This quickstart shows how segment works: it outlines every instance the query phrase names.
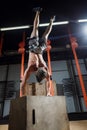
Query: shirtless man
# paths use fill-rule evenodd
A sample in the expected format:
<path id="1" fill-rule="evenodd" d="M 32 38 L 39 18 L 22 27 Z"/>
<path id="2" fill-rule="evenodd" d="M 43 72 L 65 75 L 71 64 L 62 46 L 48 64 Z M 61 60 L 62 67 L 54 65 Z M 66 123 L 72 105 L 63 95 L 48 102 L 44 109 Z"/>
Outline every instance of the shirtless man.
<path id="1" fill-rule="evenodd" d="M 50 74 L 47 66 L 46 63 L 43 58 L 43 52 L 47 47 L 47 43 L 48 37 L 52 29 L 52 24 L 55 19 L 55 16 L 50 19 L 50 22 L 46 30 L 42 36 L 43 37 L 39 38 L 39 34 L 38 30 L 39 24 L 39 18 L 41 10 L 41 8 L 36 8 L 35 10 L 36 14 L 34 20 L 32 33 L 31 33 L 29 41 L 29 56 L 28 65 L 24 73 L 24 75 L 22 81 L 20 85 L 20 96 L 24 96 L 25 92 L 25 88 L 26 90 L 25 85 L 27 80 L 31 74 L 31 73 L 35 72 L 36 78 L 38 82 L 40 82 L 44 79 L 48 80 L 47 81 L 47 96 L 51 96 L 50 89 L 50 83 L 49 85 L 50 78 Z"/>

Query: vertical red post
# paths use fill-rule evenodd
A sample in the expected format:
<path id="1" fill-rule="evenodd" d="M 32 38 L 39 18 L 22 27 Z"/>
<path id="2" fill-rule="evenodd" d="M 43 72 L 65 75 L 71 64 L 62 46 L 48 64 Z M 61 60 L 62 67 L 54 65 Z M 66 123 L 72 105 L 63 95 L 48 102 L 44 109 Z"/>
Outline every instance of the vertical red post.
<path id="1" fill-rule="evenodd" d="M 24 45 L 25 47 L 25 31 L 23 34 L 23 38 L 22 42 L 19 43 L 19 47 L 18 52 L 21 53 L 21 67 L 20 80 L 22 80 L 24 73 L 24 62 L 25 50 Z M 20 98 L 22 96 L 21 92 L 21 88 L 20 91 Z"/>
<path id="2" fill-rule="evenodd" d="M 47 46 L 47 53 L 48 63 L 48 67 L 50 75 L 52 78 L 52 73 L 51 60 L 50 52 L 51 48 L 50 41 L 48 41 Z M 50 82 L 50 91 L 52 96 L 54 96 L 54 89 L 52 81 L 51 77 L 49 82 Z"/>
<path id="3" fill-rule="evenodd" d="M 78 45 L 75 38 L 74 37 L 70 37 L 71 45 L 72 50 L 74 55 L 75 63 L 76 61 L 76 66 L 79 78 L 82 91 L 84 100 L 86 106 L 87 108 L 87 96 L 85 87 L 83 79 L 81 72 L 80 66 L 79 63 L 76 52 L 76 50 L 75 50 L 78 46 Z"/>
<path id="4" fill-rule="evenodd" d="M 21 47 L 22 51 L 21 64 L 21 74 L 20 78 L 22 79 L 24 74 L 24 60 L 25 50 L 24 45 L 25 47 L 25 31 L 23 34 L 23 39 Z"/>
<path id="5" fill-rule="evenodd" d="M 20 79 L 22 80 L 24 73 L 24 53 L 23 51 L 21 58 L 21 70 Z M 24 51 L 24 49 L 21 50 Z"/>

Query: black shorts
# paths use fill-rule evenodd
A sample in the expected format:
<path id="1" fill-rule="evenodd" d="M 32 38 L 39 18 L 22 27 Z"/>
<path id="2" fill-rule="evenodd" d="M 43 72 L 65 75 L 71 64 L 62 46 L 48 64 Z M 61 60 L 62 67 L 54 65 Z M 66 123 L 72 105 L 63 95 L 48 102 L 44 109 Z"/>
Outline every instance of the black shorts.
<path id="1" fill-rule="evenodd" d="M 30 51 L 38 54 L 43 53 L 43 52 L 46 48 L 45 40 L 41 38 L 40 39 L 37 37 L 32 37 L 34 38 L 30 38 L 29 43 L 29 49 Z"/>

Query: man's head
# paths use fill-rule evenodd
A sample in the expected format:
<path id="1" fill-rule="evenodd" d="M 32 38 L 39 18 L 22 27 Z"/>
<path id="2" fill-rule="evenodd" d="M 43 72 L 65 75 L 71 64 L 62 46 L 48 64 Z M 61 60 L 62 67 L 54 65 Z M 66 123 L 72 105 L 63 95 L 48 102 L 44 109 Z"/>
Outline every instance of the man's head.
<path id="1" fill-rule="evenodd" d="M 45 78 L 47 78 L 48 74 L 48 73 L 45 68 L 41 67 L 37 69 L 39 70 L 36 71 L 36 78 L 38 82 L 40 82 Z"/>

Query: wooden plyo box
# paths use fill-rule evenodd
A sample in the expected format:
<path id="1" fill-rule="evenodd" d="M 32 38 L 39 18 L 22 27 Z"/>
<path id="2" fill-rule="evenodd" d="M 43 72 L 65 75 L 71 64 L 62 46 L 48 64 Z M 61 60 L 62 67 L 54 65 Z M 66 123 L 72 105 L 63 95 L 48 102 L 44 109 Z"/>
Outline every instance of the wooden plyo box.
<path id="1" fill-rule="evenodd" d="M 27 96 L 16 99 L 14 99 L 11 101 L 10 112 L 9 119 L 9 123 L 8 130 L 69 130 L 69 123 L 67 114 L 66 107 L 65 97 L 63 96 L 54 96 L 50 97 L 44 96 Z"/>
<path id="2" fill-rule="evenodd" d="M 25 95 L 27 96 L 28 95 L 41 95 L 46 96 L 47 95 L 47 91 L 46 82 L 42 83 L 40 83 L 36 82 L 38 83 L 33 83 L 29 84 L 27 83 L 25 87 L 26 87 L 26 91 Z M 58 95 L 57 94 L 56 82 L 54 81 L 52 81 L 54 89 L 54 95 Z"/>

